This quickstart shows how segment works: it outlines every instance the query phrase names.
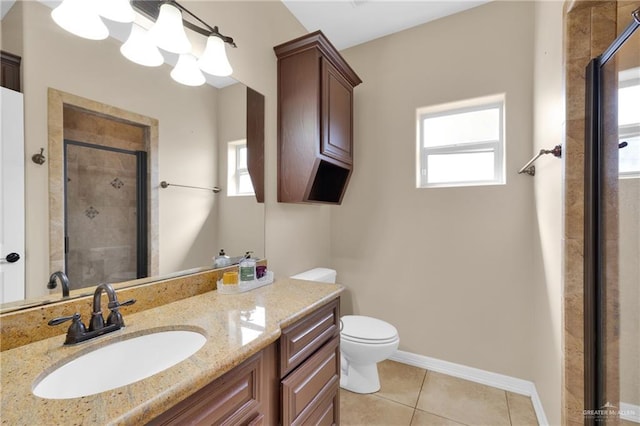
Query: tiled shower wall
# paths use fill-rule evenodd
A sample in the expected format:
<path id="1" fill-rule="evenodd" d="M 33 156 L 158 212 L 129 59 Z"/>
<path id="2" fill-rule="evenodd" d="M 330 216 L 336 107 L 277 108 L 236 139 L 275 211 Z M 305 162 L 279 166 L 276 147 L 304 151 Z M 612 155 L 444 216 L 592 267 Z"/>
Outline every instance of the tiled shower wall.
<path id="1" fill-rule="evenodd" d="M 66 184 L 67 212 L 67 230 L 69 237 L 69 251 L 67 255 L 67 270 L 72 288 L 80 288 L 104 282 L 120 282 L 136 278 L 136 155 L 69 144 L 67 148 L 67 180 Z M 129 150 L 145 150 L 145 128 L 93 114 L 76 108 L 64 107 L 64 136 L 67 140 Z"/>
<path id="2" fill-rule="evenodd" d="M 66 144 L 66 164 L 67 176 L 65 196 L 67 200 L 66 209 L 66 230 L 68 237 L 68 247 L 66 271 L 73 288 L 82 288 L 104 282 L 120 282 L 137 278 L 137 189 L 136 158 L 134 154 L 117 152 L 91 147 Z"/>
<path id="3" fill-rule="evenodd" d="M 640 1 L 604 1 L 570 0 L 565 3 L 565 24 L 564 57 L 566 115 L 565 128 L 566 134 L 564 151 L 565 161 L 564 286 L 564 358 L 563 425 L 584 425 L 584 312 L 583 305 L 584 267 L 584 151 L 585 129 L 585 69 L 590 60 L 602 53 L 629 22 L 631 11 L 640 6 Z M 617 377 L 608 377 L 609 382 L 613 379 L 616 383 L 606 383 L 609 389 L 618 388 Z"/>

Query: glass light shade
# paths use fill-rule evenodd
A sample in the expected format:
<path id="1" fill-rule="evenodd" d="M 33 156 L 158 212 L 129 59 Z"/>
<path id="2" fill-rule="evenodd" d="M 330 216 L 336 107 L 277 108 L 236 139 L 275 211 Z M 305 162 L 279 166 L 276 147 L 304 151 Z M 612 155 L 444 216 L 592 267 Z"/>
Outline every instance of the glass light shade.
<path id="1" fill-rule="evenodd" d="M 180 54 L 191 52 L 191 44 L 186 35 L 182 21 L 182 13 L 177 7 L 165 2 L 160 8 L 158 19 L 150 29 L 149 34 L 158 47 L 169 52 Z"/>
<path id="2" fill-rule="evenodd" d="M 97 12 L 97 5 L 95 0 L 65 0 L 51 12 L 52 18 L 60 27 L 73 34 L 86 39 L 97 40 L 102 40 L 107 38 L 109 34 L 108 29 Z"/>
<path id="3" fill-rule="evenodd" d="M 198 65 L 202 71 L 212 75 L 224 77 L 231 75 L 233 71 L 226 54 L 225 45 L 224 41 L 219 37 L 211 35 L 208 38 L 205 50 L 198 62 Z"/>
<path id="4" fill-rule="evenodd" d="M 121 46 L 120 50 L 123 56 L 133 62 L 144 66 L 155 67 L 160 65 L 164 62 L 164 58 L 157 47 L 151 39 L 147 31 L 134 22 L 131 28 L 131 32 L 126 42 Z"/>
<path id="5" fill-rule="evenodd" d="M 182 84 L 190 86 L 199 86 L 205 83 L 206 79 L 200 70 L 197 64 L 197 60 L 195 56 L 191 54 L 181 54 L 176 65 L 170 74 L 175 81 Z"/>
<path id="6" fill-rule="evenodd" d="M 131 5 L 129 0 L 98 0 L 98 14 L 103 17 L 113 21 L 125 23 L 133 22 L 135 17 L 135 13 Z"/>

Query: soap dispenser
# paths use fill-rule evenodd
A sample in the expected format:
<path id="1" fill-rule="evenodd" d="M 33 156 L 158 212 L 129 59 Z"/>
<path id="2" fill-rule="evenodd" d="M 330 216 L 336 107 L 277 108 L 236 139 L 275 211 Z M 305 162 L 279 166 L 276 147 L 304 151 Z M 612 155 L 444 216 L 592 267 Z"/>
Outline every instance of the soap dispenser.
<path id="1" fill-rule="evenodd" d="M 239 281 L 242 282 L 253 281 L 256 277 L 256 260 L 250 257 L 252 252 L 248 251 L 243 258 L 239 264 Z"/>
<path id="2" fill-rule="evenodd" d="M 230 265 L 231 263 L 230 257 L 226 255 L 224 249 L 221 249 L 218 255 L 214 259 L 214 268 L 220 268 L 225 267 Z"/>

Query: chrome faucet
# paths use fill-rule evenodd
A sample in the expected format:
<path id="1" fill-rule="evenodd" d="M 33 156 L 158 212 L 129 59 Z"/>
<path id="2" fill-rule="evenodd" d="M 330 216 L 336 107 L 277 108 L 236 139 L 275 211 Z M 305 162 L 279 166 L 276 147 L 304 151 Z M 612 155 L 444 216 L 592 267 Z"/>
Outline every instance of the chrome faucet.
<path id="1" fill-rule="evenodd" d="M 70 283 L 68 278 L 66 274 L 62 271 L 55 271 L 50 277 L 47 286 L 48 289 L 54 289 L 57 285 L 56 278 L 59 278 L 62 286 L 62 293 L 63 297 L 69 297 L 70 291 L 69 287 Z"/>
<path id="2" fill-rule="evenodd" d="M 67 332 L 65 345 L 79 343 L 110 332 L 116 331 L 125 326 L 122 316 L 118 309 L 122 306 L 126 306 L 131 305 L 137 301 L 134 298 L 121 303 L 117 300 L 117 296 L 115 291 L 111 284 L 105 283 L 98 285 L 94 293 L 93 302 L 93 311 L 88 330 L 82 322 L 80 314 L 76 313 L 72 316 L 56 318 L 48 322 L 48 325 L 53 326 L 71 320 L 72 323 Z M 105 324 L 101 309 L 101 296 L 103 291 L 106 291 L 109 301 L 108 306 L 110 313 Z"/>

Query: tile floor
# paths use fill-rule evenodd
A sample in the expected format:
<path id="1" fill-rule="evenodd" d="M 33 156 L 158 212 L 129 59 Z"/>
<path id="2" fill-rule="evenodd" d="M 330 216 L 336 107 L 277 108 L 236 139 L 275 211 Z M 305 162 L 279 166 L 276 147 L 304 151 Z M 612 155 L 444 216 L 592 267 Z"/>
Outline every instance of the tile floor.
<path id="1" fill-rule="evenodd" d="M 475 426 L 521 426 L 538 425 L 531 398 L 457 378 L 392 361 L 384 361 L 378 365 L 382 390 L 374 394 L 365 395 L 357 394 L 341 389 L 340 394 L 341 426 L 371 426 L 375 425 L 392 426 L 426 425 L 441 426 L 458 426 L 462 425 Z"/>

